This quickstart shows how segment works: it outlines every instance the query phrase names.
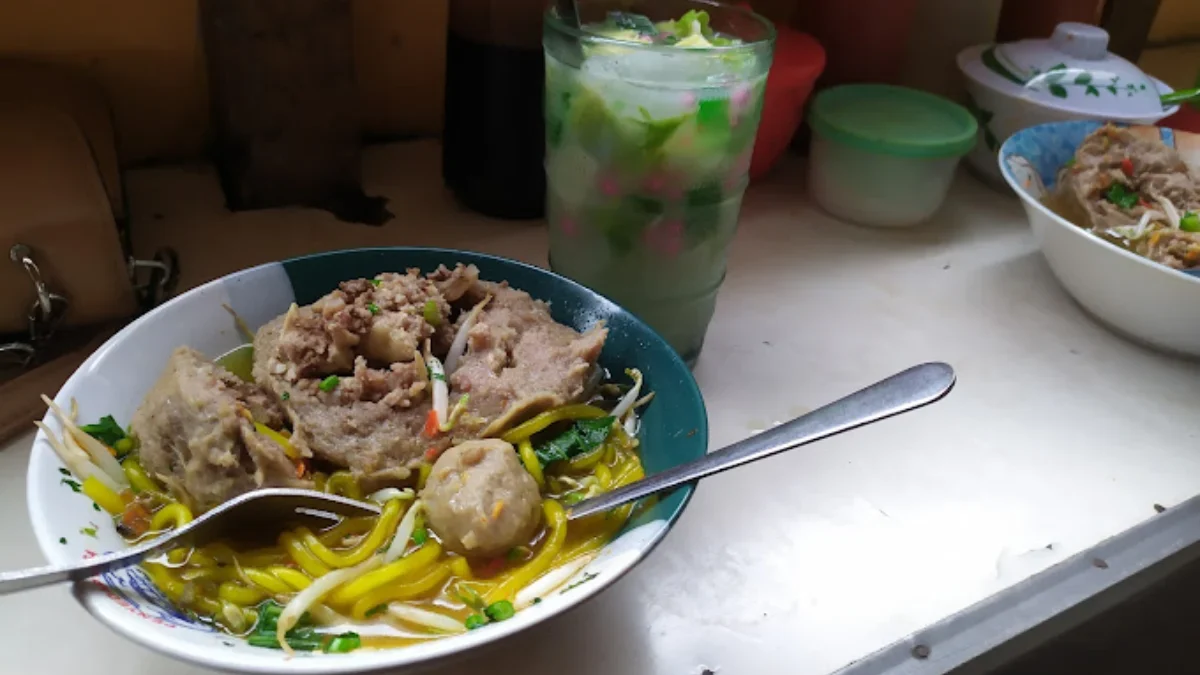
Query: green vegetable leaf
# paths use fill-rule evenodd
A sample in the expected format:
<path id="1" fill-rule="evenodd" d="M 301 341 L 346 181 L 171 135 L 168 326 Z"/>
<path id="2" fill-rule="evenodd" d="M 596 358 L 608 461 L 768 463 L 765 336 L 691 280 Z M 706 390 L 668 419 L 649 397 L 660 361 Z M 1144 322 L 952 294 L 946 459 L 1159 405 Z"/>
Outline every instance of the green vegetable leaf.
<path id="1" fill-rule="evenodd" d="M 503 621 L 512 617 L 515 615 L 515 610 L 511 602 L 507 600 L 499 600 L 486 607 L 484 612 L 489 619 L 496 622 Z"/>
<path id="2" fill-rule="evenodd" d="M 1048 88 L 1049 92 L 1054 96 L 1060 98 L 1068 98 L 1068 93 L 1065 87 L 1060 84 L 1051 84 Z"/>
<path id="3" fill-rule="evenodd" d="M 612 429 L 615 418 L 610 416 L 600 418 L 581 420 L 577 420 L 567 430 L 555 437 L 535 447 L 535 454 L 543 466 L 555 461 L 567 460 L 594 450 L 606 441 Z"/>
<path id="4" fill-rule="evenodd" d="M 330 375 L 321 381 L 318 386 L 319 389 L 324 392 L 331 392 L 339 386 L 340 379 L 337 375 Z"/>
<path id="5" fill-rule="evenodd" d="M 1136 206 L 1139 200 L 1139 196 L 1137 192 L 1132 190 L 1122 183 L 1116 182 L 1109 187 L 1105 194 L 1106 199 L 1120 208 L 1128 210 Z"/>
<path id="6" fill-rule="evenodd" d="M 474 630 L 482 627 L 487 624 L 487 620 L 482 614 L 470 614 L 464 622 L 465 627 L 469 630 Z"/>
<path id="7" fill-rule="evenodd" d="M 258 620 L 252 632 L 246 639 L 248 644 L 258 647 L 277 649 L 281 648 L 276 637 L 276 630 L 283 607 L 271 599 L 259 606 Z M 307 613 L 301 616 L 296 626 L 285 634 L 285 639 L 292 648 L 298 651 L 314 651 L 322 648 L 326 637 L 316 631 L 310 616 Z"/>
<path id="8" fill-rule="evenodd" d="M 80 427 L 84 432 L 100 441 L 109 447 L 114 447 L 120 441 L 126 438 L 125 430 L 119 425 L 111 415 L 106 415 L 100 419 L 99 423 L 84 425 Z"/>
<path id="9" fill-rule="evenodd" d="M 362 641 L 359 635 L 353 632 L 346 632 L 332 638 L 325 646 L 323 651 L 326 653 L 346 653 L 361 647 Z"/>
<path id="10" fill-rule="evenodd" d="M 1200 232 L 1200 215 L 1198 215 L 1194 212 L 1189 211 L 1182 216 L 1180 222 L 1180 229 L 1189 232 Z"/>

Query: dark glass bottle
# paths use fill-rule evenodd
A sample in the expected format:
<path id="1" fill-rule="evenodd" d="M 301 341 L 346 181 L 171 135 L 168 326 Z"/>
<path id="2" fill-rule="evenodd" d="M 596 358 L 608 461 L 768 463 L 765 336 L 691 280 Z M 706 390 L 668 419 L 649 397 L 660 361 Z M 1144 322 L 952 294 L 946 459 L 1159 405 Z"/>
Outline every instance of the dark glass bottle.
<path id="1" fill-rule="evenodd" d="M 544 143 L 542 100 L 545 72 L 541 42 L 542 2 L 538 0 L 450 0 L 447 42 L 443 142 L 443 180 L 463 205 L 487 216 L 512 219 L 530 219 L 543 217 L 545 196 Z"/>

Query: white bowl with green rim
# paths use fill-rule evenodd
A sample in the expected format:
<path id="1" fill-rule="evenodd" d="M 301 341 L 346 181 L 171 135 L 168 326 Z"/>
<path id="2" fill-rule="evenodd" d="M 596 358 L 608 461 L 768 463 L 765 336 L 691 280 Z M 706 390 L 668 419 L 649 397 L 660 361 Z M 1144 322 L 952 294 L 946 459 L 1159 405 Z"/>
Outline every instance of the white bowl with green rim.
<path id="1" fill-rule="evenodd" d="M 840 219 L 871 226 L 892 227 L 912 226 L 930 218 L 942 204 L 959 161 L 975 145 L 977 122 L 967 109 L 939 96 L 904 87 L 875 84 L 858 84 L 833 87 L 816 96 L 808 116 L 813 138 L 808 176 L 808 191 L 819 206 Z"/>

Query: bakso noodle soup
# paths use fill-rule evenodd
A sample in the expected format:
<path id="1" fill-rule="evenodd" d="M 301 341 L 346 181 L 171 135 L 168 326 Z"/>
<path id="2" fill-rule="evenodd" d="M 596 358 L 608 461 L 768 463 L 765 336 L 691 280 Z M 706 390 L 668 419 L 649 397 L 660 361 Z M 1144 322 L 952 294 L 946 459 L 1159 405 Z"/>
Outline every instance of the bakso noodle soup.
<path id="1" fill-rule="evenodd" d="M 1078 148 L 1073 159 L 1060 170 L 1054 191 L 1046 198 L 1046 204 L 1060 215 L 1092 233 L 1144 257 L 1174 269 L 1192 269 L 1200 266 L 1200 192 L 1193 172 L 1176 151 L 1155 138 L 1144 138 L 1129 129 L 1106 125 L 1089 135 Z"/>
<path id="2" fill-rule="evenodd" d="M 188 523 L 196 515 L 257 487 L 305 487 L 381 504 L 380 516 L 344 518 L 324 528 L 286 526 L 255 547 L 232 541 L 172 553 L 143 565 L 158 588 L 180 608 L 260 647 L 329 652 L 402 645 L 502 622 L 560 587 L 589 562 L 629 519 L 631 506 L 567 524 L 564 507 L 643 477 L 636 437 L 639 411 L 651 400 L 636 369 L 610 377 L 596 364 L 607 333 L 601 324 L 582 333 L 553 321 L 545 304 L 506 284 L 480 280 L 477 268 L 460 266 L 423 275 L 417 270 L 348 281 L 310 305 L 295 307 L 258 329 L 251 343 L 214 361 L 187 346 L 175 351 L 125 429 L 112 416 L 81 426 L 74 413 L 46 400 L 66 431 L 59 436 L 42 427 L 84 494 L 112 515 L 119 533 L 133 543 Z"/>

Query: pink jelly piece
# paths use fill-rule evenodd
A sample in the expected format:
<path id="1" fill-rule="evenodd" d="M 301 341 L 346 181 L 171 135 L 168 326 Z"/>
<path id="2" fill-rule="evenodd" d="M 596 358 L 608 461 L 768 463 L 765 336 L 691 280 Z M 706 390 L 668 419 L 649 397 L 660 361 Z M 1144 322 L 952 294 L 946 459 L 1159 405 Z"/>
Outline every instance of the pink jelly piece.
<path id="1" fill-rule="evenodd" d="M 620 185 L 616 178 L 610 175 L 600 177 L 599 188 L 602 194 L 608 197 L 615 197 L 619 195 L 620 191 Z"/>
<path id="2" fill-rule="evenodd" d="M 683 247 L 683 225 L 681 221 L 672 219 L 650 228 L 645 233 L 643 238 L 648 247 L 671 258 L 677 256 Z"/>

